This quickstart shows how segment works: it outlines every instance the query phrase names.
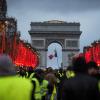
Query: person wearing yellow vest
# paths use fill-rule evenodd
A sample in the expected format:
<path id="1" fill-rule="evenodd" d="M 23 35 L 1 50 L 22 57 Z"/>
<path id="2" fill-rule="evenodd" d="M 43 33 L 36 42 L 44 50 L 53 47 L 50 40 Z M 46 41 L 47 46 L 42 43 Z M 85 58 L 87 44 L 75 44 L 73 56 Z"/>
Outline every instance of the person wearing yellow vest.
<path id="1" fill-rule="evenodd" d="M 34 89 L 33 94 L 34 100 L 42 100 L 41 87 L 41 86 L 43 79 L 41 72 L 41 69 L 36 69 L 35 72 L 34 77 L 29 79 L 32 81 L 34 87 L 33 91 Z"/>
<path id="2" fill-rule="evenodd" d="M 29 67 L 26 72 L 26 78 L 32 79 L 33 78 L 35 73 L 32 67 Z"/>
<path id="3" fill-rule="evenodd" d="M 44 100 L 46 98 L 48 91 L 48 86 L 49 84 L 47 80 L 43 79 L 43 80 L 40 86 L 41 88 L 41 92 L 42 100 Z"/>
<path id="4" fill-rule="evenodd" d="M 61 78 L 65 75 L 63 73 L 63 69 L 61 67 L 58 72 L 60 78 Z"/>
<path id="5" fill-rule="evenodd" d="M 38 69 L 34 71 L 36 72 L 35 73 L 33 78 L 31 78 L 32 82 L 34 86 L 34 92 L 33 90 L 34 99 L 37 100 L 46 100 L 46 98 L 48 91 L 48 81 L 44 79 L 44 74 L 43 70 L 39 69 Z"/>
<path id="6" fill-rule="evenodd" d="M 33 78 L 35 73 L 33 71 L 32 73 L 26 72 L 26 73 L 25 77 L 29 79 L 32 79 Z"/>
<path id="7" fill-rule="evenodd" d="M 75 72 L 71 70 L 67 70 L 66 75 L 67 79 L 71 78 L 75 76 Z"/>
<path id="8" fill-rule="evenodd" d="M 27 79 L 24 79 L 16 76 L 16 70 L 13 64 L 11 58 L 7 55 L 4 54 L 0 55 L 0 100 L 31 100 L 32 95 L 30 94 L 32 94 L 33 86 L 31 82 Z"/>
<path id="9" fill-rule="evenodd" d="M 37 78 L 36 79 L 35 77 L 31 79 L 35 87 L 34 88 L 33 94 L 34 96 L 34 100 L 41 100 L 42 96 L 41 95 L 41 89 L 40 84 Z"/>
<path id="10" fill-rule="evenodd" d="M 70 66 L 67 68 L 66 75 L 67 79 L 69 79 L 75 77 L 75 73 L 72 66 Z"/>
<path id="11" fill-rule="evenodd" d="M 48 81 L 47 80 L 43 80 L 41 84 L 40 83 L 37 78 L 33 77 L 35 78 L 30 79 L 32 80 L 33 83 L 34 81 L 34 87 L 35 85 L 33 93 L 34 97 L 34 100 L 46 100 L 45 97 L 47 94 L 48 88 L 47 90 L 48 85 Z"/>
<path id="12" fill-rule="evenodd" d="M 54 84 L 54 86 L 51 97 L 50 96 L 50 100 L 56 100 L 57 96 L 56 98 L 57 94 L 56 86 Z"/>
<path id="13" fill-rule="evenodd" d="M 29 79 L 32 79 L 34 77 L 35 73 L 34 72 L 30 74 Z"/>
<path id="14" fill-rule="evenodd" d="M 49 83 L 48 88 L 48 94 L 47 98 L 49 98 L 46 100 L 57 100 L 55 99 L 56 97 L 56 93 L 57 95 L 56 89 L 57 79 L 54 73 L 53 72 L 52 70 L 51 72 L 47 73 L 47 75 L 45 77 L 46 81 L 47 79 Z"/>

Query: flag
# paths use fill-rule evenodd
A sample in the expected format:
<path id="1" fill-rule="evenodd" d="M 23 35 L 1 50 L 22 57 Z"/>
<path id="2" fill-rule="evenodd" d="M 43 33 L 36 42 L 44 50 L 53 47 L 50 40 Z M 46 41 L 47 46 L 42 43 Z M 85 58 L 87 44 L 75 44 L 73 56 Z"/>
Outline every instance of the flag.
<path id="1" fill-rule="evenodd" d="M 55 48 L 55 52 L 54 50 L 55 53 L 54 56 L 57 57 L 57 52 Z"/>
<path id="2" fill-rule="evenodd" d="M 54 57 L 51 53 L 48 57 L 50 58 L 48 59 L 52 59 Z"/>

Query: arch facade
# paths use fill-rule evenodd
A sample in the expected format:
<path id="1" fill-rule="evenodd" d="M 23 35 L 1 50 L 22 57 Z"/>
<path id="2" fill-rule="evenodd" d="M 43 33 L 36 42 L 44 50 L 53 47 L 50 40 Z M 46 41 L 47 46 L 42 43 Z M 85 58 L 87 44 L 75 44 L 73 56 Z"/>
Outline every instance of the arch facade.
<path id="1" fill-rule="evenodd" d="M 80 49 L 79 48 L 79 44 L 80 36 L 82 32 L 80 30 L 80 23 L 74 23 L 76 22 L 71 23 L 65 22 L 64 21 L 52 20 L 53 21 L 37 22 L 31 22 L 31 29 L 29 31 L 30 37 L 31 35 L 31 40 L 32 46 L 36 48 L 40 54 L 40 58 L 39 65 L 40 63 L 39 67 L 46 67 L 47 65 L 47 51 L 48 45 L 54 42 L 58 42 L 62 47 L 62 67 L 65 68 L 71 63 L 71 60 L 72 54 L 76 54 L 78 53 Z"/>

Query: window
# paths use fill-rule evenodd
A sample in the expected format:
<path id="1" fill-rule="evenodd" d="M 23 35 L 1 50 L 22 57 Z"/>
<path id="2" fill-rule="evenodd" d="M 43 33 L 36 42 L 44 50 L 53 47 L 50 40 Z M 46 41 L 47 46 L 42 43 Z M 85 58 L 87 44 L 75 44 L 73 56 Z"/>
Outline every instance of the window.
<path id="1" fill-rule="evenodd" d="M 32 43 L 33 46 L 38 47 L 44 47 L 44 40 L 33 40 Z"/>
<path id="2" fill-rule="evenodd" d="M 78 41 L 76 40 L 66 40 L 66 47 L 78 47 Z"/>

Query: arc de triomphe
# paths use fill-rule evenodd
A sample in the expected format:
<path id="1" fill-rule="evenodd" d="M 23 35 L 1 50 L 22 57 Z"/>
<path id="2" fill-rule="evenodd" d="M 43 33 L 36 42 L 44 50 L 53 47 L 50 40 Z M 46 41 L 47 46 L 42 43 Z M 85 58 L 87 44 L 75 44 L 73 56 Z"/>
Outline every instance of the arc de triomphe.
<path id="1" fill-rule="evenodd" d="M 73 22 L 72 24 L 70 21 L 70 23 L 62 21 L 54 20 L 50 20 L 52 21 L 38 22 L 31 22 L 31 28 L 29 32 L 29 33 L 31 37 L 31 42 L 33 47 L 37 49 L 40 55 L 39 62 L 39 67 L 46 67 L 47 65 L 47 51 L 48 51 L 47 49 L 50 43 L 55 42 L 59 43 L 62 47 L 62 60 L 63 68 L 64 68 L 70 64 L 71 62 L 71 57 L 79 52 L 79 44 L 80 36 L 82 32 L 80 30 L 80 23 Z"/>

